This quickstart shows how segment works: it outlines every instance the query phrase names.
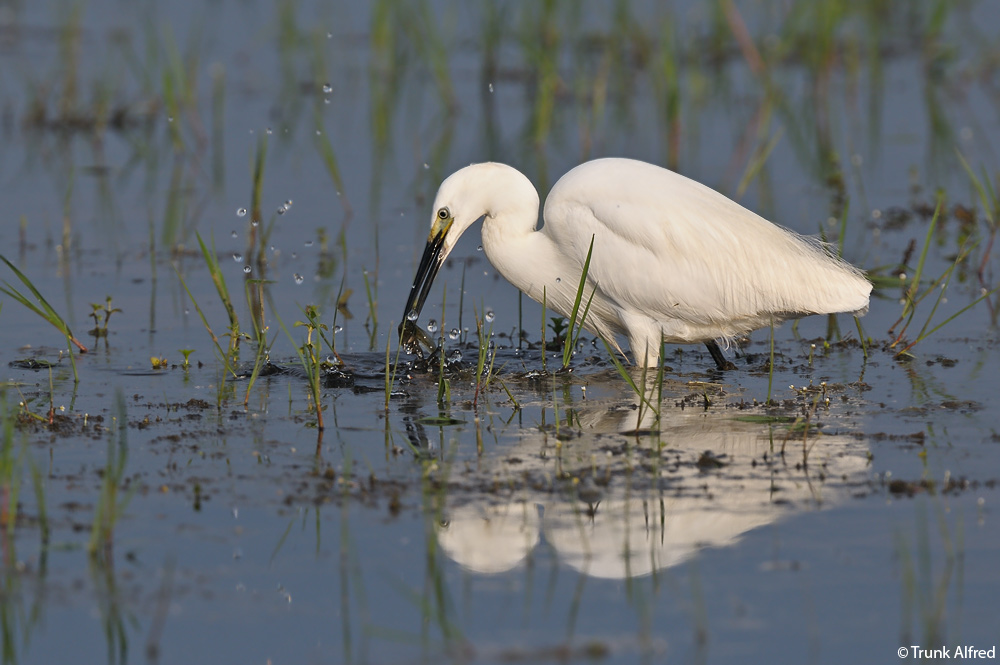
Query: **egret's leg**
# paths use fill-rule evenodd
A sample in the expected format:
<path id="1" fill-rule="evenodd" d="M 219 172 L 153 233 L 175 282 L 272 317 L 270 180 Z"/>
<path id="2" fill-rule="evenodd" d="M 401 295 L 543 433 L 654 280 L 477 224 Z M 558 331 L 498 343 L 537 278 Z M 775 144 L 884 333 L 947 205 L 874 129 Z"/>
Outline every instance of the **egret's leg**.
<path id="1" fill-rule="evenodd" d="M 732 370 L 737 370 L 736 366 L 731 362 L 727 360 L 715 340 L 712 340 L 705 343 L 706 346 L 717 366 L 717 369 L 721 371 Z"/>

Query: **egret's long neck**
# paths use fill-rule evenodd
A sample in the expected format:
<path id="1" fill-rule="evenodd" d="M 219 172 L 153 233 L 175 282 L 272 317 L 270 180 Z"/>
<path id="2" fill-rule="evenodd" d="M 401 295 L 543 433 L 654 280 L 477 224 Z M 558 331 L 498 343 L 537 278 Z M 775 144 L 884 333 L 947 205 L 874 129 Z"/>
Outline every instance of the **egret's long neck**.
<path id="1" fill-rule="evenodd" d="M 496 174 L 491 180 L 488 197 L 484 201 L 485 215 L 482 228 L 482 244 L 489 260 L 507 280 L 522 290 L 527 290 L 530 280 L 527 276 L 532 274 L 530 270 L 525 270 L 524 260 L 527 249 L 540 234 L 536 232 L 539 210 L 539 196 L 530 181 L 518 171 L 510 169 Z"/>

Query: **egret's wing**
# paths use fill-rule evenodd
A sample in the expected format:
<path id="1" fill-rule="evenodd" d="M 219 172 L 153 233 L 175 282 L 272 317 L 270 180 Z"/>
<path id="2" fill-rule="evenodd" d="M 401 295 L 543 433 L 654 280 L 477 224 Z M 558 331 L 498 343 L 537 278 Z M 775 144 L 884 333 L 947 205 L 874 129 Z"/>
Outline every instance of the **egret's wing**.
<path id="1" fill-rule="evenodd" d="M 589 275 L 605 296 L 623 308 L 637 310 L 655 318 L 676 319 L 707 326 L 770 314 L 792 315 L 864 308 L 870 287 L 857 270 L 825 252 L 821 245 L 777 227 L 713 190 L 673 172 L 633 160 L 607 159 L 591 161 L 569 172 L 555 185 L 545 204 L 545 231 L 565 253 L 577 257 L 582 266 L 592 235 L 596 240 Z"/>

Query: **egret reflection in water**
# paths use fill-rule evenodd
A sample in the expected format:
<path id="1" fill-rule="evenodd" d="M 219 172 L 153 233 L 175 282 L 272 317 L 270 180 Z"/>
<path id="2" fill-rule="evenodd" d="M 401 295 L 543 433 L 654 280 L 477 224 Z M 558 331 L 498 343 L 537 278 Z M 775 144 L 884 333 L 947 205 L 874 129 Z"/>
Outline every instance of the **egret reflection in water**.
<path id="1" fill-rule="evenodd" d="M 648 446 L 656 445 L 654 437 L 642 437 L 629 462 L 633 470 L 602 475 L 608 447 L 635 445 L 636 438 L 610 435 L 635 421 L 598 403 L 581 416 L 586 434 L 563 444 L 560 462 L 538 452 L 546 446 L 545 433 L 526 431 L 514 450 L 497 451 L 519 459 L 524 472 L 554 473 L 557 464 L 583 471 L 581 481 L 567 483 L 565 493 L 519 488 L 504 501 L 478 495 L 447 509 L 438 529 L 438 539 L 447 555 L 465 568 L 480 573 L 497 573 L 515 568 L 543 541 L 550 544 L 561 563 L 590 576 L 613 579 L 641 576 L 685 562 L 702 548 L 734 546 L 746 532 L 794 515 L 839 503 L 849 495 L 851 488 L 867 481 L 867 447 L 849 435 L 810 435 L 804 446 L 801 432 L 786 440 L 787 430 L 687 410 L 666 413 L 659 439 L 664 445 L 658 462 Z"/>

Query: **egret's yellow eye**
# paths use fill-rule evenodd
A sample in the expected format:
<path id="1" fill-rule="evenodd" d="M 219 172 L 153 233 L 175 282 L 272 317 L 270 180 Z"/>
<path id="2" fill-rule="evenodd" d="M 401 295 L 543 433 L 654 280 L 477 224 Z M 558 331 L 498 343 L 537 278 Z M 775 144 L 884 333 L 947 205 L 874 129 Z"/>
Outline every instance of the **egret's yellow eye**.
<path id="1" fill-rule="evenodd" d="M 447 207 L 443 207 L 437 211 L 437 215 L 439 219 L 444 220 L 449 219 L 451 215 L 449 210 Z"/>

